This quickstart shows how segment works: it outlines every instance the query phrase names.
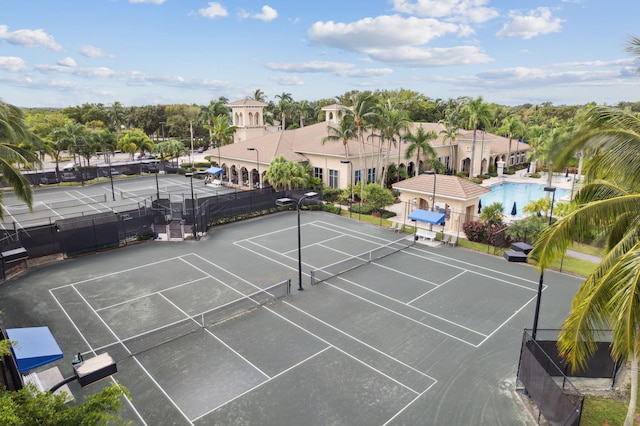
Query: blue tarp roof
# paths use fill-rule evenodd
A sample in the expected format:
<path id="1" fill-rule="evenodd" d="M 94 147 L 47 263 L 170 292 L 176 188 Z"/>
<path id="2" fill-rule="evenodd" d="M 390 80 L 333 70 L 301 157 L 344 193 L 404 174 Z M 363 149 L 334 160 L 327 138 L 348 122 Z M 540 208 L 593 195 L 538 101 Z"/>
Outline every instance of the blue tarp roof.
<path id="1" fill-rule="evenodd" d="M 210 168 L 205 170 L 206 173 L 209 174 L 221 174 L 223 171 L 223 169 L 218 167 L 210 167 Z"/>
<path id="2" fill-rule="evenodd" d="M 21 374 L 38 367 L 55 361 L 63 358 L 63 354 L 48 327 L 29 327 L 27 328 L 20 328 L 6 329 L 7 335 L 10 340 L 14 342 L 12 351 Z"/>
<path id="3" fill-rule="evenodd" d="M 432 224 L 442 224 L 445 220 L 445 215 L 441 213 L 424 210 L 420 209 L 415 209 L 408 217 L 409 219 L 418 221 L 425 222 Z"/>

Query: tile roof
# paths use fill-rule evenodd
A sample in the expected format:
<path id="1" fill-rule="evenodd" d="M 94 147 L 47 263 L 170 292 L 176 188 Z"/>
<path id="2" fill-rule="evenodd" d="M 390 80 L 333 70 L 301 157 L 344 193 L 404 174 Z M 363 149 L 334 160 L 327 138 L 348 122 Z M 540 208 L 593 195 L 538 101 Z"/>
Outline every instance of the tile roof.
<path id="1" fill-rule="evenodd" d="M 437 196 L 448 198 L 464 200 L 467 199 L 472 199 L 491 191 L 487 188 L 460 177 L 447 175 L 438 175 L 435 182 Z M 414 192 L 429 195 L 433 194 L 434 175 L 422 174 L 415 177 L 407 179 L 392 185 L 394 189 Z"/>

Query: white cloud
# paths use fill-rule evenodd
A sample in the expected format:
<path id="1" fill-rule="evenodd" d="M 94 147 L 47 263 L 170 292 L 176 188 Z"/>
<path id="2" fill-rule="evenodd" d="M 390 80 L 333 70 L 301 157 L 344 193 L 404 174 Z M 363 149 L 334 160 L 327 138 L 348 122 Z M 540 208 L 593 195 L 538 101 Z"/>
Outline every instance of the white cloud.
<path id="1" fill-rule="evenodd" d="M 278 14 L 276 10 L 271 7 L 267 5 L 266 5 L 261 8 L 261 13 L 255 14 L 252 17 L 255 19 L 261 20 L 265 22 L 268 22 L 273 20 L 277 18 Z"/>
<path id="2" fill-rule="evenodd" d="M 457 46 L 449 48 L 425 48 L 403 47 L 391 50 L 370 51 L 369 55 L 374 59 L 382 62 L 405 66 L 420 67 L 435 67 L 451 65 L 473 64 L 493 62 L 492 58 L 484 53 L 477 46 Z"/>
<path id="3" fill-rule="evenodd" d="M 282 86 L 300 86 L 304 85 L 304 81 L 295 76 L 285 76 L 283 77 L 274 77 L 270 78 L 270 80 Z"/>
<path id="4" fill-rule="evenodd" d="M 135 4 L 162 4 L 167 0 L 129 0 L 130 3 Z"/>
<path id="5" fill-rule="evenodd" d="M 414 1 L 404 0 L 393 0 L 393 10 L 407 14 L 426 17 L 441 18 L 446 18 L 457 21 L 480 23 L 485 22 L 498 16 L 498 12 L 494 9 L 483 6 L 488 3 L 488 0 L 418 0 Z"/>
<path id="6" fill-rule="evenodd" d="M 393 48 L 401 46 L 422 45 L 434 39 L 459 30 L 457 25 L 438 21 L 434 19 L 404 18 L 398 15 L 385 15 L 374 18 L 367 18 L 349 24 L 330 22 L 317 22 L 312 25 L 308 32 L 309 39 L 316 44 L 329 46 L 355 52 L 366 52 L 370 49 Z"/>
<path id="7" fill-rule="evenodd" d="M 77 65 L 75 61 L 75 60 L 70 57 L 67 57 L 57 61 L 58 66 L 59 65 L 69 67 L 76 67 Z"/>
<path id="8" fill-rule="evenodd" d="M 224 17 L 228 15 L 227 11 L 220 3 L 216 2 L 209 2 L 207 8 L 198 9 L 198 13 L 204 17 L 213 19 L 219 17 Z"/>
<path id="9" fill-rule="evenodd" d="M 0 56 L 0 68 L 12 72 L 17 72 L 26 71 L 28 68 L 24 60 L 18 57 L 10 56 Z"/>
<path id="10" fill-rule="evenodd" d="M 56 51 L 63 50 L 62 46 L 55 42 L 54 37 L 47 34 L 44 30 L 40 29 L 33 30 L 25 29 L 17 30 L 13 32 L 8 32 L 8 26 L 4 25 L 0 25 L 0 40 L 5 40 L 12 44 L 30 48 L 41 47 Z"/>
<path id="11" fill-rule="evenodd" d="M 101 49 L 93 46 L 87 45 L 81 47 L 79 53 L 84 56 L 92 58 L 108 57 L 112 57 L 114 55 L 108 55 Z"/>
<path id="12" fill-rule="evenodd" d="M 271 70 L 292 73 L 329 73 L 344 77 L 367 77 L 388 75 L 394 72 L 388 68 L 379 68 L 357 69 L 354 64 L 338 62 L 320 61 L 308 61 L 310 62 L 293 63 L 289 64 L 273 63 L 267 63 L 266 67 Z"/>
<path id="13" fill-rule="evenodd" d="M 531 11 L 526 15 L 519 15 L 515 12 L 510 13 L 511 22 L 505 24 L 501 30 L 495 34 L 499 37 L 518 38 L 529 39 L 538 35 L 561 31 L 564 20 L 558 18 L 554 18 L 550 9 L 546 7 L 540 7 L 535 10 Z"/>

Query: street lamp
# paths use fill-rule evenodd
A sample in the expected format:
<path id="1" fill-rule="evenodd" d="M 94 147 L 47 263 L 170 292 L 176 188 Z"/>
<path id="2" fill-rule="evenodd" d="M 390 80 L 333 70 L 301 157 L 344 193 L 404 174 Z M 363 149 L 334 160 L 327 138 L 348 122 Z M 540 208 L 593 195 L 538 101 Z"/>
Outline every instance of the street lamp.
<path id="1" fill-rule="evenodd" d="M 256 162 L 258 177 L 258 188 L 259 190 L 261 186 L 260 183 L 260 178 L 259 159 L 259 152 L 257 148 L 252 147 L 248 147 L 247 150 L 256 152 Z"/>
<path id="2" fill-rule="evenodd" d="M 532 339 L 536 340 L 538 325 L 540 306 L 543 287 L 544 270 L 541 270 L 539 279 L 539 283 L 537 293 L 536 305 L 534 315 L 534 319 L 532 331 Z M 549 218 L 549 226 L 552 222 L 553 204 L 554 204 L 556 188 L 554 187 L 548 186 L 544 188 L 544 192 L 552 192 L 552 201 L 550 213 Z"/>
<path id="3" fill-rule="evenodd" d="M 112 194 L 112 198 L 114 202 L 115 200 L 115 196 L 113 180 L 111 164 L 111 153 L 110 153 L 107 151 L 105 151 L 105 155 L 107 156 L 107 160 L 109 169 L 109 175 L 111 186 Z"/>
<path id="4" fill-rule="evenodd" d="M 303 200 L 317 197 L 319 193 L 313 192 L 306 192 L 297 202 L 297 210 L 298 250 L 298 274 L 299 282 L 298 291 L 304 290 L 302 286 L 302 271 L 301 248 L 301 234 L 300 211 L 300 207 Z M 293 204 L 295 200 L 288 198 L 280 198 L 276 200 L 276 205 L 280 205 L 280 206 Z"/>
<path id="5" fill-rule="evenodd" d="M 553 209 L 555 198 L 556 188 L 551 186 L 547 186 L 543 188 L 545 192 L 551 192 L 552 194 L 552 201 L 550 210 L 549 221 L 549 225 L 551 225 L 552 221 Z"/>
<path id="6" fill-rule="evenodd" d="M 431 206 L 431 210 L 432 212 L 435 211 L 435 205 L 436 185 L 436 180 L 437 175 L 436 171 L 432 170 L 428 171 L 423 172 L 428 175 L 433 175 L 434 179 L 433 188 L 433 193 Z"/>
<path id="7" fill-rule="evenodd" d="M 349 164 L 350 185 L 351 189 L 351 197 L 349 201 L 349 213 L 350 219 L 352 216 L 352 211 L 351 206 L 353 202 L 354 198 L 353 177 L 352 166 L 353 168 L 352 162 L 349 160 L 341 160 L 342 165 L 343 164 Z"/>
<path id="8" fill-rule="evenodd" d="M 193 166 L 190 178 L 191 199 L 192 201 L 192 212 L 194 224 L 193 225 L 192 231 L 194 236 L 194 240 L 198 241 L 199 239 L 197 225 L 197 208 L 196 201 L 194 196 L 193 181 L 193 174 L 195 173 L 195 169 Z"/>

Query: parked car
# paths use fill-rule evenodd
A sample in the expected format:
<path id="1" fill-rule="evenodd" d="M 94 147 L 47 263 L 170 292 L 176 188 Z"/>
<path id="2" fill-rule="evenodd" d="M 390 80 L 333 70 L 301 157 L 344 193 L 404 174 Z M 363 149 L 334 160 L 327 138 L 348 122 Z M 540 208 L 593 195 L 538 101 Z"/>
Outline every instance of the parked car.
<path id="1" fill-rule="evenodd" d="M 81 166 L 80 165 L 79 163 L 69 163 L 65 165 L 62 170 L 67 171 L 73 171 L 77 168 Z"/>

